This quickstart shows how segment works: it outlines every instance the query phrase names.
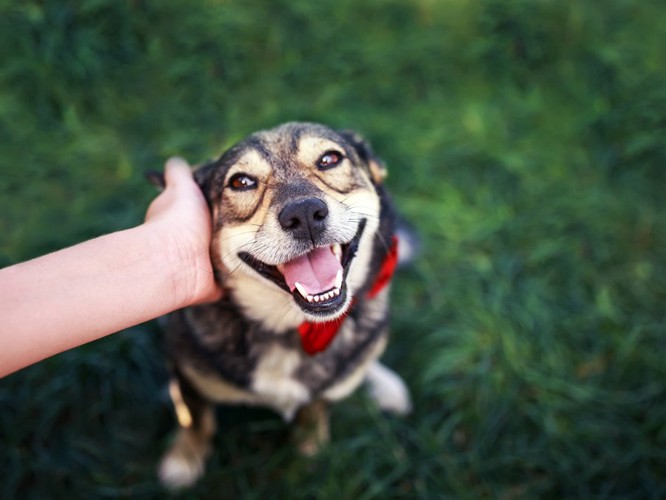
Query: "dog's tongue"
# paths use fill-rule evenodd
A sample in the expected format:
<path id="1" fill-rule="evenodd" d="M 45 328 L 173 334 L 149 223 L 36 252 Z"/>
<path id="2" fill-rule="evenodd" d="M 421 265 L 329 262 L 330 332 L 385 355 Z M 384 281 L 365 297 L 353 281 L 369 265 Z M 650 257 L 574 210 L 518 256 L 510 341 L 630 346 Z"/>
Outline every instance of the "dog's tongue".
<path id="1" fill-rule="evenodd" d="M 281 265 L 281 271 L 290 290 L 294 291 L 296 282 L 300 283 L 310 295 L 315 295 L 329 290 L 334 287 L 336 276 L 342 268 L 340 263 L 329 247 L 315 249 L 307 254 L 285 263 Z"/>

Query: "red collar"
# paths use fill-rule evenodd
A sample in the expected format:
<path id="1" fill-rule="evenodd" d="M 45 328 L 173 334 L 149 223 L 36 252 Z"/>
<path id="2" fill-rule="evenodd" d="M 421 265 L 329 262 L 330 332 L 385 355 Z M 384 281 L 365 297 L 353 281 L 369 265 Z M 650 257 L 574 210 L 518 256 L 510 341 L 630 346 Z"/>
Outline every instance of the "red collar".
<path id="1" fill-rule="evenodd" d="M 346 319 L 346 313 L 337 319 L 331 321 L 320 323 L 304 322 L 297 328 L 301 338 L 302 346 L 305 352 L 311 356 L 325 349 L 333 339 Z M 398 239 L 394 235 L 392 239 L 392 244 L 384 260 L 371 289 L 367 294 L 366 298 L 373 298 L 388 285 L 394 274 L 398 258 Z M 353 307 L 354 300 L 351 307 Z"/>

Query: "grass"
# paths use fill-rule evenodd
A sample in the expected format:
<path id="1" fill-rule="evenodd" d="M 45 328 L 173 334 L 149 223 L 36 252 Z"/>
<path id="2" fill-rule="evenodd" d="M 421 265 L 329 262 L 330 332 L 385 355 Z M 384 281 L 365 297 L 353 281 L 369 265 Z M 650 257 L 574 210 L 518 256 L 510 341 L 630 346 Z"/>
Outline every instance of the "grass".
<path id="1" fill-rule="evenodd" d="M 1 2 L 0 6 L 0 265 L 8 265 L 103 233 L 139 224 L 154 193 L 141 174 L 176 153 L 196 162 L 216 155 L 249 132 L 289 120 L 312 120 L 363 131 L 390 166 L 388 182 L 404 215 L 418 227 L 424 242 L 420 261 L 398 276 L 394 290 L 393 341 L 384 359 L 405 376 L 414 396 L 415 412 L 405 420 L 384 417 L 360 393 L 333 409 L 333 443 L 313 463 L 300 460 L 287 444 L 287 428 L 269 411 L 234 409 L 219 412 L 221 433 L 205 479 L 186 498 L 662 498 L 666 496 L 666 172 L 666 68 L 666 9 L 659 1 L 610 0 L 606 2 L 373 0 L 178 2 L 174 1 L 97 1 Z M 145 324 L 38 364 L 0 381 L 0 498 L 162 498 L 153 470 L 174 422 L 165 392 L 158 326 Z"/>

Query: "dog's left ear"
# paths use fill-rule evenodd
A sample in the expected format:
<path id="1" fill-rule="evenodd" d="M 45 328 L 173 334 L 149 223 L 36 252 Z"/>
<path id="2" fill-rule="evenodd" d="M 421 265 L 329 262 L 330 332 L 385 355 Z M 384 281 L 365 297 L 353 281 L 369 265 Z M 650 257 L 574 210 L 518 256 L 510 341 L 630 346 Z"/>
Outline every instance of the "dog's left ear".
<path id="1" fill-rule="evenodd" d="M 370 145 L 361 135 L 351 130 L 341 130 L 337 132 L 353 146 L 360 158 L 368 165 L 372 180 L 376 184 L 381 184 L 387 176 L 388 173 L 383 161 L 375 154 Z"/>

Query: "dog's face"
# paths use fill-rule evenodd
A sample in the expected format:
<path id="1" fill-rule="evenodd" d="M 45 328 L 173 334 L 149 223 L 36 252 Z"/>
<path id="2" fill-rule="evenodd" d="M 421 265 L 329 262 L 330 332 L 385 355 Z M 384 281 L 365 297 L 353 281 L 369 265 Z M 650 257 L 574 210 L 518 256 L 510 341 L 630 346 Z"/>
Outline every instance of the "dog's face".
<path id="1" fill-rule="evenodd" d="M 253 134 L 225 153 L 218 161 L 203 167 L 196 172 L 196 177 L 209 201 L 213 217 L 212 261 L 224 284 L 239 301 L 251 318 L 261 321 L 266 314 L 291 316 L 296 323 L 303 320 L 326 321 L 342 315 L 348 308 L 355 292 L 365 283 L 373 240 L 379 226 L 380 202 L 376 187 L 385 175 L 383 167 L 363 141 L 352 133 L 334 131 L 324 126 L 304 123 L 289 123 L 273 129 Z"/>

